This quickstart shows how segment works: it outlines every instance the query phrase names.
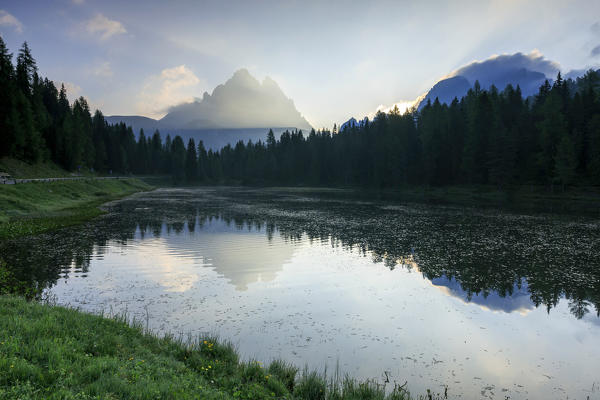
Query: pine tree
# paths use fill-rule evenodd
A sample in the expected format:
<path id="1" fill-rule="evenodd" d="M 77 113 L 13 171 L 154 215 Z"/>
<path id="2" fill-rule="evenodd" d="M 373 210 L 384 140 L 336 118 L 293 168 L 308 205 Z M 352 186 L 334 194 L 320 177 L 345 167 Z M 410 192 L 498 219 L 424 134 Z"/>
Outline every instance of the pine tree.
<path id="1" fill-rule="evenodd" d="M 74 102 L 72 107 L 74 130 L 73 137 L 76 142 L 78 147 L 74 151 L 78 152 L 76 157 L 78 161 L 75 166 L 78 170 L 85 167 L 89 168 L 94 166 L 95 151 L 93 142 L 92 121 L 89 106 L 85 98 L 81 97 Z"/>
<path id="2" fill-rule="evenodd" d="M 196 147 L 194 139 L 190 138 L 188 142 L 187 150 L 185 158 L 185 177 L 188 182 L 196 182 L 198 175 L 198 165 Z"/>
<path id="3" fill-rule="evenodd" d="M 178 134 L 173 140 L 170 153 L 171 155 L 171 175 L 175 183 L 181 183 L 185 177 L 185 165 L 186 149 L 182 139 Z"/>
<path id="4" fill-rule="evenodd" d="M 97 109 L 92 120 L 92 136 L 94 149 L 95 153 L 93 166 L 96 171 L 106 171 L 107 165 L 106 137 L 108 136 L 108 130 L 107 125 L 102 113 Z"/>
<path id="5" fill-rule="evenodd" d="M 17 57 L 16 78 L 18 87 L 25 96 L 29 98 L 32 94 L 32 87 L 34 74 L 37 72 L 37 66 L 26 41 L 24 42 Z"/>
<path id="6" fill-rule="evenodd" d="M 161 172 L 163 168 L 162 163 L 163 154 L 162 145 L 162 141 L 159 130 L 156 130 L 152 137 L 150 148 L 150 165 L 149 172 L 154 173 Z"/>
<path id="7" fill-rule="evenodd" d="M 590 134 L 590 154 L 589 171 L 592 181 L 596 185 L 600 185 L 600 114 L 596 114 L 591 120 L 588 127 Z"/>
<path id="8" fill-rule="evenodd" d="M 173 172 L 172 167 L 172 141 L 171 137 L 168 133 L 167 135 L 162 152 L 163 156 L 162 162 L 163 166 L 163 172 L 170 174 Z"/>
<path id="9" fill-rule="evenodd" d="M 539 140 L 540 149 L 538 155 L 539 179 L 543 182 L 552 182 L 556 175 L 555 166 L 555 158 L 559 142 L 567 133 L 567 125 L 563 114 L 561 111 L 561 103 L 560 98 L 556 93 L 551 93 L 545 100 L 541 110 L 543 119 L 536 125 L 540 133 Z"/>
<path id="10" fill-rule="evenodd" d="M 201 181 L 206 181 L 208 178 L 208 171 L 209 167 L 208 162 L 208 155 L 202 140 L 199 140 L 197 152 L 198 158 L 198 179 Z"/>
<path id="11" fill-rule="evenodd" d="M 555 157 L 556 175 L 556 179 L 562 186 L 564 191 L 565 186 L 572 183 L 575 176 L 576 160 L 574 145 L 568 134 L 565 133 L 560 140 L 557 148 L 557 152 Z"/>
<path id="12" fill-rule="evenodd" d="M 12 54 L 10 54 L 2 38 L 0 36 L 0 128 L 0 157 L 10 155 L 14 153 L 17 140 L 15 131 L 13 126 L 14 122 L 16 110 L 13 103 L 15 94 L 15 90 L 13 82 L 14 71 L 12 63 Z"/>
<path id="13" fill-rule="evenodd" d="M 148 145 L 145 134 L 143 129 L 140 129 L 138 140 L 136 147 L 136 173 L 141 174 L 145 174 L 149 172 L 149 152 Z"/>

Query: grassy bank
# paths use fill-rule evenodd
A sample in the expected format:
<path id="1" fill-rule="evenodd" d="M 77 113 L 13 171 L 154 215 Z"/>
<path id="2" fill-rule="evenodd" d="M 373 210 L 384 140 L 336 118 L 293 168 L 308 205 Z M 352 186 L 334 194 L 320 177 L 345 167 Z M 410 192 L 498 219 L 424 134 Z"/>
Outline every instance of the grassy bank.
<path id="1" fill-rule="evenodd" d="M 0 296 L 0 399 L 197 399 L 409 399 L 407 392 L 397 390 L 386 397 L 384 389 L 371 383 L 358 383 L 352 380 L 328 379 L 320 374 L 303 372 L 278 360 L 265 367 L 255 362 L 242 362 L 231 345 L 220 343 L 212 338 L 200 339 L 190 344 L 171 338 L 159 338 L 145 332 L 140 325 L 130 325 L 121 318 L 108 318 L 84 313 L 70 309 L 31 302 L 12 296 Z"/>
<path id="2" fill-rule="evenodd" d="M 27 183 L 15 185 L 0 185 L 0 239 L 12 238 L 20 236 L 34 234 L 50 230 L 82 223 L 102 213 L 98 206 L 105 202 L 126 196 L 139 191 L 151 189 L 149 185 L 137 179 L 108 179 L 104 180 L 87 179 L 83 180 Z"/>
<path id="3" fill-rule="evenodd" d="M 8 173 L 10 175 L 14 178 L 22 179 L 39 178 L 49 178 L 70 177 L 74 175 L 72 174 L 49 161 L 31 164 L 12 158 L 8 158 L 0 158 L 0 172 Z"/>

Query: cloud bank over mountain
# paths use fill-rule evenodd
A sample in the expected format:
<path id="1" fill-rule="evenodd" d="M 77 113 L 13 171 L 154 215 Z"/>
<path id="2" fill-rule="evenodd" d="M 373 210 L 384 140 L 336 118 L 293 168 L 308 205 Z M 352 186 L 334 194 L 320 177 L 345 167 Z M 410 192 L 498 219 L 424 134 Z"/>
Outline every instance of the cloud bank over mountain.
<path id="1" fill-rule="evenodd" d="M 493 85 L 502 90 L 509 84 L 519 86 L 524 97 L 534 95 L 547 78 L 551 83 L 560 69 L 560 65 L 556 62 L 548 59 L 538 50 L 534 50 L 529 53 L 518 52 L 513 54 L 494 55 L 484 60 L 471 62 L 453 71 L 441 79 L 427 92 L 419 97 L 413 102 L 419 109 L 426 105 L 428 101 L 434 102 L 436 98 L 442 103 L 449 104 L 455 97 L 459 99 L 467 94 L 468 90 L 472 88 L 477 80 L 483 89 L 488 89 Z M 575 78 L 583 75 L 588 69 L 573 70 L 563 75 L 567 78 Z M 379 107 L 383 111 L 389 111 L 390 107 Z"/>
<path id="2" fill-rule="evenodd" d="M 437 97 L 441 103 L 449 103 L 456 97 L 460 99 L 478 81 L 482 88 L 488 89 L 493 85 L 502 90 L 509 84 L 520 87 L 522 93 L 525 97 L 535 94 L 546 79 L 553 79 L 561 68 L 559 64 L 546 58 L 539 51 L 535 50 L 529 53 L 522 53 L 495 55 L 482 61 L 474 61 L 453 71 L 445 78 L 436 83 L 419 104 L 419 108 L 423 106 L 429 101 L 434 101 Z"/>
<path id="3" fill-rule="evenodd" d="M 546 59 L 542 53 L 536 49 L 529 53 L 522 53 L 494 55 L 482 61 L 474 61 L 452 72 L 448 77 L 458 76 L 462 76 L 470 80 L 479 80 L 482 85 L 489 84 L 499 78 L 505 77 L 513 71 L 525 70 L 539 72 L 549 77 L 554 77 L 560 68 L 559 64 L 553 61 Z"/>
<path id="4" fill-rule="evenodd" d="M 191 129 L 195 130 L 218 129 L 275 128 L 295 128 L 309 130 L 311 126 L 295 107 L 293 101 L 286 96 L 275 81 L 268 77 L 261 83 L 245 69 L 240 69 L 228 80 L 223 84 L 216 87 L 211 94 L 205 92 L 202 98 L 170 107 L 167 114 L 159 120 L 144 117 L 132 116 L 112 116 L 107 118 L 111 123 L 122 122 L 146 129 Z M 183 66 L 169 70 L 165 70 L 162 75 L 174 76 L 176 78 L 160 81 L 156 88 L 147 88 L 147 101 L 151 101 L 152 93 L 163 103 L 165 99 L 172 99 L 173 87 L 187 86 L 190 79 L 194 85 L 198 82 L 194 74 L 188 73 L 181 73 L 189 70 Z"/>
<path id="5" fill-rule="evenodd" d="M 275 81 L 268 77 L 261 83 L 245 69 L 240 69 L 225 83 L 216 87 L 210 95 L 206 91 L 202 98 L 197 100 L 172 107 L 167 114 L 159 121 L 165 126 L 186 129 L 243 128 L 292 127 L 304 129 L 309 129 L 310 125 L 295 108 L 293 101 L 286 96 Z"/>

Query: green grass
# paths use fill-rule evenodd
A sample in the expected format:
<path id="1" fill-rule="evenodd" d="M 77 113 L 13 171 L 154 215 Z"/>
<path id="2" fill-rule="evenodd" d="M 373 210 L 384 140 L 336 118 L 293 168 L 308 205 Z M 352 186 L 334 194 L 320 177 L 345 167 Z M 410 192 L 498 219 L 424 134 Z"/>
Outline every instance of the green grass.
<path id="1" fill-rule="evenodd" d="M 29 235 L 63 227 L 79 224 L 97 216 L 103 212 L 97 207 L 105 202 L 126 196 L 139 191 L 151 189 L 149 185 L 137 179 L 109 179 L 103 180 L 85 179 L 83 180 L 27 183 L 15 185 L 0 185 L 0 239 L 14 238 L 25 235 Z"/>
<path id="2" fill-rule="evenodd" d="M 393 391 L 387 395 L 381 386 L 368 382 L 359 383 L 349 379 L 327 379 L 326 375 L 306 371 L 298 375 L 298 369 L 279 360 L 264 367 L 259 362 L 241 362 L 231 343 L 221 343 L 213 338 L 205 338 L 187 343 L 168 337 L 159 338 L 146 332 L 140 324 L 128 324 L 124 318 L 93 315 L 71 309 L 32 302 L 13 296 L 0 296 L 0 399 L 254 399 L 350 399 L 397 400 L 410 398 L 404 390 Z"/>
<path id="3" fill-rule="evenodd" d="M 42 162 L 34 164 L 30 164 L 13 158 L 5 158 L 0 158 L 0 172 L 4 172 L 9 174 L 14 178 L 26 179 L 33 178 L 45 178 L 68 177 L 74 176 L 72 174 L 51 162 Z"/>

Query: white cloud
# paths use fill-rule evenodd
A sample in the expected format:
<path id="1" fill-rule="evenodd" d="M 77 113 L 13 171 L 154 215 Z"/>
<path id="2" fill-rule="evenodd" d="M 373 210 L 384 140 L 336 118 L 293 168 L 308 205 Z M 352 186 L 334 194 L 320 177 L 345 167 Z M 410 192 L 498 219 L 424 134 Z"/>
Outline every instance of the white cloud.
<path id="1" fill-rule="evenodd" d="M 77 5 L 81 5 L 84 4 L 85 0 L 72 0 L 72 3 Z"/>
<path id="2" fill-rule="evenodd" d="M 14 28 L 16 32 L 21 33 L 23 32 L 23 24 L 15 17 L 11 14 L 4 10 L 0 10 L 0 26 L 7 26 L 12 27 Z"/>
<path id="3" fill-rule="evenodd" d="M 408 110 L 417 104 L 419 100 L 402 100 L 393 104 L 387 106 L 382 104 L 378 106 L 374 112 L 367 114 L 367 116 L 371 121 L 375 117 L 376 113 L 380 111 L 384 113 L 389 113 L 397 105 L 400 114 L 404 114 Z"/>
<path id="4" fill-rule="evenodd" d="M 539 50 L 535 49 L 528 53 L 521 53 L 494 55 L 482 61 L 474 61 L 452 72 L 447 77 L 459 75 L 465 76 L 468 79 L 475 75 L 481 74 L 483 70 L 487 74 L 491 74 L 498 73 L 510 68 L 511 69 L 524 68 L 531 71 L 535 71 L 543 73 L 548 76 L 554 76 L 560 68 L 559 64 L 546 58 Z"/>
<path id="5" fill-rule="evenodd" d="M 111 20 L 101 14 L 97 14 L 95 17 L 89 20 L 85 23 L 86 29 L 89 33 L 96 34 L 100 35 L 101 40 L 106 40 L 115 35 L 127 33 L 127 31 L 121 22 L 115 20 Z"/>
<path id="6" fill-rule="evenodd" d="M 92 68 L 90 72 L 91 72 L 91 74 L 95 76 L 104 78 L 108 78 L 112 77 L 114 73 L 110 64 L 110 62 L 106 61 L 97 66 Z"/>
<path id="7" fill-rule="evenodd" d="M 61 82 L 55 81 L 54 83 L 56 87 L 60 90 L 61 85 L 65 85 L 64 86 L 67 92 L 67 97 L 69 101 L 71 104 L 77 99 L 81 96 L 82 90 L 82 88 L 78 85 L 71 82 Z"/>
<path id="8" fill-rule="evenodd" d="M 96 109 L 103 110 L 104 106 L 104 101 L 101 99 L 91 99 L 86 96 L 83 92 L 82 87 L 72 82 L 66 82 L 54 81 L 54 85 L 55 85 L 59 91 L 62 84 L 64 86 L 67 92 L 67 97 L 71 105 L 78 99 L 82 96 L 86 99 L 92 114 L 94 113 Z"/>
<path id="9" fill-rule="evenodd" d="M 183 103 L 193 101 L 195 95 L 201 93 L 199 87 L 201 83 L 205 86 L 205 83 L 198 78 L 189 68 L 184 65 L 174 67 L 162 70 L 160 74 L 151 76 L 147 80 L 138 96 L 137 110 L 143 115 L 150 116 L 156 118 L 163 116 L 171 106 Z"/>

